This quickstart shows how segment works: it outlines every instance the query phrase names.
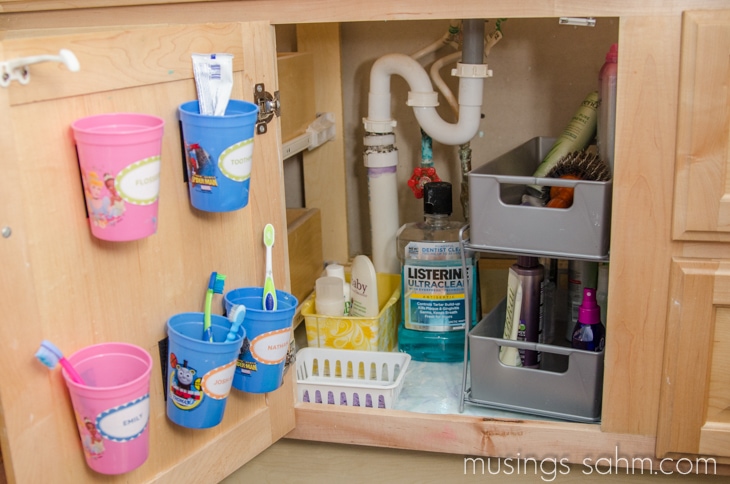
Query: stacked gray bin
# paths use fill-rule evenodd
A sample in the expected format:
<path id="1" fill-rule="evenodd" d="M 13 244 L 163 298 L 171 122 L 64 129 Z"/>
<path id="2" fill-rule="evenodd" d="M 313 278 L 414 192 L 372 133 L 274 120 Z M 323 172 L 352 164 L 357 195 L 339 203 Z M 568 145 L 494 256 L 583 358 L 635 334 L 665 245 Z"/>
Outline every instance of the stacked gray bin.
<path id="1" fill-rule="evenodd" d="M 604 353 L 579 350 L 564 346 L 531 343 L 502 339 L 505 317 L 505 299 L 472 329 L 469 335 L 471 370 L 471 389 L 468 402 L 508 410 L 580 422 L 600 422 L 603 379 Z M 507 366 L 499 360 L 500 346 L 506 346 L 534 350 L 542 352 L 541 369 Z"/>
<path id="2" fill-rule="evenodd" d="M 554 143 L 554 138 L 536 137 L 503 155 L 488 162 L 471 171 L 468 176 L 469 185 L 470 243 L 478 248 L 499 252 L 509 252 L 570 259 L 575 258 L 602 260 L 608 256 L 610 232 L 612 181 L 601 182 L 576 180 L 571 181 L 546 178 L 535 178 L 531 176 Z M 520 204 L 527 185 L 551 186 L 551 184 L 575 187 L 573 205 L 565 209 L 527 206 Z"/>
<path id="3" fill-rule="evenodd" d="M 610 233 L 612 182 L 572 181 L 531 177 L 535 170 L 555 142 L 555 138 L 537 137 L 469 172 L 470 214 L 469 237 L 466 241 L 461 234 L 462 254 L 475 251 L 565 259 L 608 260 Z M 604 352 L 590 352 L 569 347 L 569 342 L 562 342 L 565 346 L 506 340 L 502 338 L 505 319 L 505 300 L 498 305 L 466 335 L 469 350 L 465 356 L 462 410 L 464 402 L 506 410 L 586 423 L 600 421 L 603 380 Z M 574 186 L 574 200 L 571 207 L 564 209 L 528 206 L 520 204 L 527 185 L 552 186 L 550 185 Z M 498 359 L 501 345 L 539 351 L 543 358 L 539 369 L 507 366 Z M 467 389 L 467 371 L 471 376 L 471 388 Z M 467 300 L 467 312 L 471 308 Z"/>

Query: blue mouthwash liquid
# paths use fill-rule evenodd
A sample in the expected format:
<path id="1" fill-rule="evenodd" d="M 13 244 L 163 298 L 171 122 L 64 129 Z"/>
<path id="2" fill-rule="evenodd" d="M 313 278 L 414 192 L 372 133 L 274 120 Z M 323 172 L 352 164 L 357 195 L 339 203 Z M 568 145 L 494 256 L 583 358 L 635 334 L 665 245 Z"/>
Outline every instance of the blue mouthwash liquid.
<path id="1" fill-rule="evenodd" d="M 476 262 L 473 257 L 467 260 L 467 276 L 462 273 L 459 233 L 462 223 L 448 220 L 452 210 L 451 185 L 446 182 L 434 182 L 424 185 L 424 218 L 422 222 L 406 224 L 401 227 L 397 235 L 397 248 L 401 266 L 401 320 L 398 331 L 398 350 L 410 354 L 413 360 L 433 362 L 454 362 L 463 361 L 466 323 L 464 282 L 468 278 L 473 281 L 476 274 Z M 477 307 L 477 284 L 471 283 L 472 291 L 470 295 L 472 322 L 469 327 L 476 321 Z"/>

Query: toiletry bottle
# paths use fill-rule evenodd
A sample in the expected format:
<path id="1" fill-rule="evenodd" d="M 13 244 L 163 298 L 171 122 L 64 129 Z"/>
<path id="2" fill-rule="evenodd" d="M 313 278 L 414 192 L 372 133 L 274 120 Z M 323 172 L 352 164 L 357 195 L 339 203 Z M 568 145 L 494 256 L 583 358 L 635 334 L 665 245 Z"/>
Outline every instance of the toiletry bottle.
<path id="1" fill-rule="evenodd" d="M 613 173 L 616 106 L 617 72 L 618 48 L 618 44 L 612 44 L 605 58 L 605 62 L 602 67 L 599 74 L 599 102 L 597 124 L 597 141 L 599 157 L 610 167 Z"/>
<path id="2" fill-rule="evenodd" d="M 464 361 L 465 326 L 471 327 L 477 319 L 478 297 L 475 254 L 468 254 L 466 275 L 462 273 L 459 233 L 462 223 L 450 220 L 452 209 L 452 185 L 447 182 L 431 182 L 424 185 L 424 221 L 402 225 L 397 234 L 397 250 L 401 265 L 402 280 L 401 303 L 401 320 L 398 333 L 398 351 L 409 353 L 415 361 L 451 362 Z M 465 280 L 470 292 L 470 312 L 472 321 L 467 325 L 465 310 Z"/>
<path id="3" fill-rule="evenodd" d="M 554 340 L 555 324 L 555 302 L 557 287 L 558 260 L 550 258 L 545 258 L 539 262 L 544 266 L 544 278 L 542 284 L 542 315 L 541 324 L 542 322 L 539 343 L 552 344 Z"/>
<path id="4" fill-rule="evenodd" d="M 350 291 L 350 284 L 346 282 L 344 268 L 341 264 L 333 263 L 329 264 L 325 267 L 326 275 L 330 277 L 337 277 L 342 281 L 344 294 L 344 315 L 348 315 L 351 302 Z"/>
<path id="5" fill-rule="evenodd" d="M 536 257 L 524 256 L 518 256 L 517 262 L 511 266 L 510 270 L 516 274 L 520 281 L 522 288 L 522 302 L 519 320 L 520 324 L 517 336 L 518 340 L 537 343 L 540 341 L 540 334 L 542 314 L 542 305 L 544 269 Z M 539 367 L 541 352 L 520 349 L 519 352 L 523 367 Z"/>
<path id="6" fill-rule="evenodd" d="M 317 279 L 315 285 L 315 310 L 317 315 L 334 316 L 344 316 L 343 289 L 342 284 L 339 278 L 335 277 L 324 276 Z"/>
<path id="7" fill-rule="evenodd" d="M 572 329 L 577 321 L 580 307 L 582 302 L 583 292 L 586 287 L 596 288 L 597 283 L 598 263 L 594 261 L 570 260 L 568 264 L 568 321 L 566 327 L 565 339 L 568 341 L 572 340 L 573 333 Z"/>
<path id="8" fill-rule="evenodd" d="M 607 310 L 608 288 L 609 264 L 604 262 L 599 264 L 598 271 L 596 293 L 596 300 L 601 310 L 601 320 L 606 327 L 607 325 Z"/>
<path id="9" fill-rule="evenodd" d="M 349 310 L 349 315 L 353 317 L 377 317 L 379 313 L 379 301 L 376 271 L 372 262 L 366 255 L 358 255 L 353 260 L 351 267 L 351 277 L 350 288 L 351 304 Z"/>
<path id="10" fill-rule="evenodd" d="M 600 309 L 596 302 L 595 290 L 591 288 L 585 288 L 583 300 L 579 310 L 578 320 L 573 330 L 572 343 L 572 348 L 598 352 L 602 351 L 605 345 L 605 328 L 600 320 Z"/>

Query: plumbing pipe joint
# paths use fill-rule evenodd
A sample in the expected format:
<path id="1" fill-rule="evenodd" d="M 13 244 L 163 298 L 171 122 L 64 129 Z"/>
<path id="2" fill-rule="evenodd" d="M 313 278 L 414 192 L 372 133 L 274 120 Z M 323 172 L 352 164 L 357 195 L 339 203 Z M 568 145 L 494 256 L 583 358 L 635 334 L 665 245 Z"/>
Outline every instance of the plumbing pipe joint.
<path id="1" fill-rule="evenodd" d="M 426 92 L 419 92 L 409 91 L 407 100 L 406 104 L 411 107 L 435 107 L 439 106 L 438 97 L 438 93 L 434 91 Z"/>
<path id="2" fill-rule="evenodd" d="M 368 118 L 363 118 L 362 120 L 366 133 L 373 134 L 379 134 L 392 133 L 397 124 L 396 120 L 388 119 L 380 120 Z"/>

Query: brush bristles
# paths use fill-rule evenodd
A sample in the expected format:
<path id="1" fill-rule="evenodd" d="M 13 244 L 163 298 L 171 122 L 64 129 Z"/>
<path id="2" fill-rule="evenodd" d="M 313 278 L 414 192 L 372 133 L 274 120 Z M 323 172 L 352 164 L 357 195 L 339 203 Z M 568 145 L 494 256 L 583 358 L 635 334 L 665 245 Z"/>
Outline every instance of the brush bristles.
<path id="1" fill-rule="evenodd" d="M 54 369 L 58 364 L 60 360 L 60 357 L 57 353 L 57 348 L 53 345 L 45 341 L 44 340 L 34 356 L 42 363 L 50 369 Z"/>
<path id="2" fill-rule="evenodd" d="M 216 277 L 213 289 L 214 293 L 221 294 L 223 293 L 226 276 L 221 274 L 217 274 Z"/>
<path id="3" fill-rule="evenodd" d="M 607 181 L 611 179 L 611 174 L 609 166 L 595 154 L 589 153 L 585 151 L 574 151 L 561 158 L 555 166 L 547 175 L 547 177 L 554 178 L 560 178 L 569 175 L 574 176 L 582 180 L 597 181 Z"/>

